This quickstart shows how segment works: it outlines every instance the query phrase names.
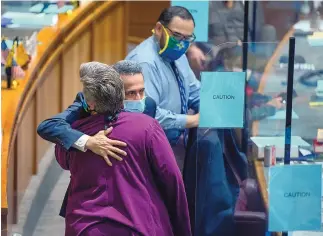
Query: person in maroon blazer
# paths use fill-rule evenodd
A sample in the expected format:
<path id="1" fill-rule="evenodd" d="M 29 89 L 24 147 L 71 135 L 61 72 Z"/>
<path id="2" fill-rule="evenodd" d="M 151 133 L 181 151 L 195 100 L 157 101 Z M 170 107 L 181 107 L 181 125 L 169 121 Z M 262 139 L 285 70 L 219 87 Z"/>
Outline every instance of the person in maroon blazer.
<path id="1" fill-rule="evenodd" d="M 112 126 L 113 129 L 109 137 L 128 143 L 124 150 L 129 155 L 121 162 L 115 161 L 112 167 L 107 166 L 104 159 L 90 151 L 84 152 L 74 150 L 66 151 L 61 145 L 56 145 L 55 152 L 57 160 L 62 168 L 71 171 L 71 187 L 68 194 L 68 202 L 65 221 L 66 225 L 65 235 L 72 236 L 170 236 L 191 236 L 190 224 L 187 201 L 182 178 L 173 153 L 165 134 L 157 120 L 141 113 L 134 113 L 122 111 L 124 96 L 123 82 L 118 74 L 112 67 L 96 62 L 81 64 L 80 73 L 84 96 L 88 106 L 95 114 L 77 121 L 71 126 L 88 135 L 93 135 L 101 130 Z M 89 78 L 89 74 L 96 75 Z"/>

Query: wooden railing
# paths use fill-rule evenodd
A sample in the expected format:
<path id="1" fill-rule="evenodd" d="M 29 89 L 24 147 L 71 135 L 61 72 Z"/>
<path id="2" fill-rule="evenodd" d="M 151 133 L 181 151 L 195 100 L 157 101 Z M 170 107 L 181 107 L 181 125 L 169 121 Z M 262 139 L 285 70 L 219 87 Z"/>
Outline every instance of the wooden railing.
<path id="1" fill-rule="evenodd" d="M 31 176 L 37 173 L 37 165 L 50 145 L 36 135 L 37 125 L 43 120 L 61 111 L 71 104 L 77 92 L 81 90 L 78 71 L 81 63 L 94 60 L 109 64 L 113 63 L 124 58 L 126 54 L 128 28 L 128 3 L 120 1 L 99 2 L 88 3 L 75 10 L 72 14 L 60 16 L 57 26 L 45 28 L 39 32 L 38 39 L 41 43 L 37 49 L 37 54 L 31 63 L 24 79 L 19 81 L 20 85 L 16 90 L 2 90 L 2 154 L 1 166 L 2 172 L 1 195 L 2 233 L 6 234 L 8 225 L 17 222 L 18 206 L 29 183 Z"/>

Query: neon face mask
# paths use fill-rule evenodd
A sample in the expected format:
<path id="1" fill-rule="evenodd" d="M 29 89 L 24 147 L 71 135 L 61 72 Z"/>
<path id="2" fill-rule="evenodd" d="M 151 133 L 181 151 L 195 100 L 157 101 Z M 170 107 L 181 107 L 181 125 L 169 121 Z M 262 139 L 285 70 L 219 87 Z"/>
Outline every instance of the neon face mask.
<path id="1" fill-rule="evenodd" d="M 159 55 L 165 59 L 171 62 L 176 60 L 180 58 L 181 56 L 185 54 L 188 49 L 190 45 L 190 42 L 186 40 L 177 40 L 174 36 L 170 36 L 165 28 L 163 27 L 166 37 L 165 46 L 159 51 Z"/>

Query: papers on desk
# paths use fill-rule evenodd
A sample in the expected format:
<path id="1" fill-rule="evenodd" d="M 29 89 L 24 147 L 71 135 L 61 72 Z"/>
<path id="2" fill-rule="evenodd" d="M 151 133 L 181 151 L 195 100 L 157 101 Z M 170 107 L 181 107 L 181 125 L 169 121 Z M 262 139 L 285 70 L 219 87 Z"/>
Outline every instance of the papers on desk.
<path id="1" fill-rule="evenodd" d="M 295 232 L 288 232 L 288 236 L 322 236 L 322 232 L 306 231 L 299 231 Z"/>
<path id="2" fill-rule="evenodd" d="M 60 7 L 56 4 L 50 4 L 43 12 L 43 13 L 50 14 L 55 14 L 64 13 L 66 12 L 74 9 L 74 6 L 72 5 L 65 5 L 61 7 Z M 44 4 L 42 3 L 40 3 L 33 6 L 29 9 L 30 12 L 37 13 L 41 13 L 44 7 Z"/>
<path id="3" fill-rule="evenodd" d="M 307 40 L 310 46 L 314 47 L 317 46 L 321 46 L 322 48 L 323 44 L 323 32 L 316 32 L 312 35 L 307 36 Z"/>
<path id="4" fill-rule="evenodd" d="M 309 32 L 314 30 L 311 28 L 310 21 L 308 20 L 302 20 L 300 21 L 293 26 L 294 30 L 301 30 L 305 32 Z M 318 28 L 322 29 L 323 27 L 323 20 L 320 21 L 320 27 Z"/>
<path id="5" fill-rule="evenodd" d="M 13 24 L 16 28 L 41 28 L 45 26 L 49 26 L 54 25 L 57 23 L 57 14 L 36 14 L 32 13 L 12 12 L 8 11 L 2 15 L 2 18 L 7 18 L 12 20 L 12 23 L 6 26 L 6 27 L 10 28 Z"/>
<path id="6" fill-rule="evenodd" d="M 286 110 L 280 110 L 276 112 L 274 116 L 267 117 L 268 120 L 285 120 L 286 118 Z M 299 117 L 292 109 L 292 119 L 299 119 Z"/>
<path id="7" fill-rule="evenodd" d="M 280 158 L 284 157 L 285 143 L 285 137 L 283 136 L 278 136 L 276 137 L 251 137 L 251 139 L 253 143 L 253 147 L 252 147 L 254 156 L 255 155 L 260 159 L 264 158 L 264 147 L 267 145 L 274 145 L 276 148 L 276 157 Z M 311 145 L 308 143 L 300 137 L 298 136 L 292 136 L 291 139 L 291 158 L 295 158 L 299 157 L 299 153 L 298 148 L 301 147 L 308 147 Z"/>
<path id="8" fill-rule="evenodd" d="M 312 154 L 312 152 L 308 150 L 301 148 L 299 148 L 299 152 L 300 152 L 302 156 L 307 156 Z"/>

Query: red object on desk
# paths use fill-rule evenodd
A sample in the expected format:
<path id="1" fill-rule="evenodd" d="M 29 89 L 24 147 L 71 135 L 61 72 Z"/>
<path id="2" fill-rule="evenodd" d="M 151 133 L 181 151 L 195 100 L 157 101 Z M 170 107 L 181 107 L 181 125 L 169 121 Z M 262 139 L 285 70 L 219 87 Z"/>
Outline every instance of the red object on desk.
<path id="1" fill-rule="evenodd" d="M 247 96 L 251 96 L 253 93 L 253 89 L 249 86 L 247 84 L 246 90 Z"/>
<path id="2" fill-rule="evenodd" d="M 323 142 L 318 142 L 317 139 L 314 139 L 313 142 L 314 152 L 317 153 L 323 153 Z"/>

